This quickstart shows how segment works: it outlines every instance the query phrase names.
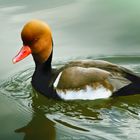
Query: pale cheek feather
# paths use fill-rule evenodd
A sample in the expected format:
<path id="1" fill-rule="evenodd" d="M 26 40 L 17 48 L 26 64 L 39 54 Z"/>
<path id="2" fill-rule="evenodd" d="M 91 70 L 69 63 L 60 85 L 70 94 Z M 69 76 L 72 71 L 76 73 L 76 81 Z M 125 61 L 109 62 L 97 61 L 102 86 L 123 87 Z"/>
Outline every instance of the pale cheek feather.
<path id="1" fill-rule="evenodd" d="M 87 86 L 86 89 L 82 89 L 78 91 L 68 90 L 67 89 L 66 93 L 61 90 L 58 90 L 56 89 L 57 92 L 60 97 L 61 98 L 65 100 L 92 100 L 106 98 L 110 97 L 112 94 L 112 92 L 111 91 L 107 89 L 102 86 L 97 87 L 99 88 L 93 89 L 93 87 Z"/>

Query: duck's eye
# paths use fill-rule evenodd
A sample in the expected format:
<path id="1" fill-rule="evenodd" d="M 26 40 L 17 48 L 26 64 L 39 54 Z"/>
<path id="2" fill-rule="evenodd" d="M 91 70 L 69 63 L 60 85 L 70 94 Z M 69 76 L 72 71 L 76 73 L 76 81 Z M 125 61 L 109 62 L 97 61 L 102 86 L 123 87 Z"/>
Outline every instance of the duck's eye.
<path id="1" fill-rule="evenodd" d="M 36 38 L 31 41 L 27 43 L 30 45 L 30 46 L 34 44 L 38 41 L 38 38 Z"/>
<path id="2" fill-rule="evenodd" d="M 37 42 L 39 39 L 40 38 L 36 38 L 32 40 L 29 40 L 23 41 L 24 46 L 25 45 L 29 45 L 30 46 Z"/>
<path id="3" fill-rule="evenodd" d="M 32 41 L 35 42 L 39 40 L 39 38 L 36 38 Z"/>

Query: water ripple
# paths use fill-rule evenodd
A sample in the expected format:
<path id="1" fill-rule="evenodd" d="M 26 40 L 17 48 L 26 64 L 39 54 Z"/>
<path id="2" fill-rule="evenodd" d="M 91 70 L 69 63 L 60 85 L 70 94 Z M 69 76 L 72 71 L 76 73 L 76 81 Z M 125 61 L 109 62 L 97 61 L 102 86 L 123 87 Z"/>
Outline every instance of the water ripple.
<path id="1" fill-rule="evenodd" d="M 55 128 L 60 131 L 60 136 L 62 133 L 67 135 L 63 137 L 69 138 L 73 135 L 73 138 L 78 138 L 79 134 L 81 135 L 81 139 L 83 138 L 90 139 L 94 138 L 95 139 L 112 139 L 117 140 L 122 139 L 130 139 L 132 136 L 137 139 L 136 133 L 131 133 L 135 130 L 139 132 L 139 126 L 138 126 L 140 118 L 140 95 L 137 95 L 125 97 L 119 97 L 99 100 L 89 101 L 57 101 L 52 99 L 48 99 L 42 95 L 33 90 L 30 82 L 31 78 L 34 68 L 30 68 L 19 72 L 5 80 L 6 81 L 1 82 L 0 87 L 1 93 L 11 99 L 17 102 L 17 106 L 20 106 L 20 110 L 28 114 L 28 113 L 32 114 L 32 118 L 28 125 L 22 129 L 17 129 L 16 132 L 22 132 L 27 133 L 27 130 L 33 130 L 35 129 L 34 125 L 40 125 L 40 133 L 44 126 L 45 129 L 49 129 L 47 125 L 45 127 L 44 124 L 46 123 L 52 125 L 51 132 Z M 122 65 L 130 66 L 133 69 L 139 72 L 140 65 L 136 63 L 128 64 L 123 61 Z M 65 63 L 54 63 L 54 67 L 59 67 Z M 108 59 L 112 61 L 116 61 L 117 57 Z M 132 135 L 128 137 L 128 133 Z M 33 127 L 29 125 L 32 123 Z M 131 128 L 132 132 L 129 129 Z"/>

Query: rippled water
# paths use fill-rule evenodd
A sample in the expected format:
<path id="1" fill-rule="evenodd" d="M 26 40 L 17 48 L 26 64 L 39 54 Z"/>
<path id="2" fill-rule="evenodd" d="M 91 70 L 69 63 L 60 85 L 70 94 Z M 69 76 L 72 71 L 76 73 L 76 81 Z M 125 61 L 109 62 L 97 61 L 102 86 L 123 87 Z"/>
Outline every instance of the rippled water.
<path id="1" fill-rule="evenodd" d="M 103 59 L 121 65 L 130 69 L 139 74 L 140 72 L 140 38 L 139 40 L 140 34 L 140 1 L 138 0 L 113 0 L 68 0 L 70 1 L 62 0 L 38 0 L 26 0 L 22 1 L 16 0 L 0 0 L 0 28 L 1 32 L 0 39 L 0 109 L 0 140 L 89 140 L 139 140 L 140 134 L 140 128 L 139 124 L 140 120 L 140 95 L 136 95 L 125 97 L 120 97 L 90 101 L 58 101 L 46 98 L 33 90 L 30 82 L 34 67 L 31 56 L 15 65 L 10 62 L 22 45 L 20 38 L 20 33 L 21 29 L 26 22 L 31 19 L 36 18 L 44 20 L 51 26 L 53 34 L 54 46 L 53 66 L 58 67 L 71 60 L 84 59 Z"/>
<path id="2" fill-rule="evenodd" d="M 9 113 L 9 115 L 3 113 L 0 117 L 5 129 L 1 130 L 2 135 L 0 135 L 0 139 L 15 139 L 34 140 L 38 139 L 45 140 L 47 139 L 52 140 L 63 140 L 72 139 L 89 140 L 87 139 L 93 140 L 114 139 L 112 140 L 129 139 L 139 139 L 140 129 L 139 123 L 140 119 L 140 95 L 136 95 L 125 97 L 118 97 L 106 99 L 90 101 L 58 101 L 46 98 L 33 90 L 30 82 L 31 78 L 34 68 L 32 67 L 19 72 L 10 77 L 2 82 L 1 83 L 0 88 L 1 92 L 0 96 L 1 96 L 0 100 L 3 99 L 1 109 L 4 105 L 8 104 L 6 113 Z M 139 57 L 122 57 L 115 57 L 99 58 L 113 62 L 118 63 L 123 66 L 130 68 L 135 72 L 140 73 Z M 65 62 L 54 63 L 54 67 L 58 67 Z M 12 124 L 8 122 L 10 118 L 13 120 Z"/>

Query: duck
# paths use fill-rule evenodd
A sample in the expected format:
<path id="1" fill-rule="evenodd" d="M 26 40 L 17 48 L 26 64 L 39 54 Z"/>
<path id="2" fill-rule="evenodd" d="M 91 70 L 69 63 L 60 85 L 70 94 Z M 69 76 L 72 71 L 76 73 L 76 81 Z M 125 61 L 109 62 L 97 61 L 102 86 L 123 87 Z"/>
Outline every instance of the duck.
<path id="1" fill-rule="evenodd" d="M 101 60 L 94 60 L 90 59 L 84 60 L 77 60 L 68 62 L 59 68 L 53 68 L 52 64 L 53 48 L 53 42 L 52 33 L 51 29 L 47 23 L 41 20 L 34 19 L 27 22 L 24 26 L 21 32 L 21 37 L 23 44 L 22 48 L 19 52 L 13 59 L 13 63 L 17 63 L 29 55 L 32 54 L 35 65 L 35 69 L 31 81 L 33 89 L 42 94 L 48 98 L 67 100 L 91 100 L 103 98 L 107 98 L 115 96 L 123 96 L 135 94 L 140 94 L 140 76 L 128 69 L 119 65 L 107 61 Z"/>

